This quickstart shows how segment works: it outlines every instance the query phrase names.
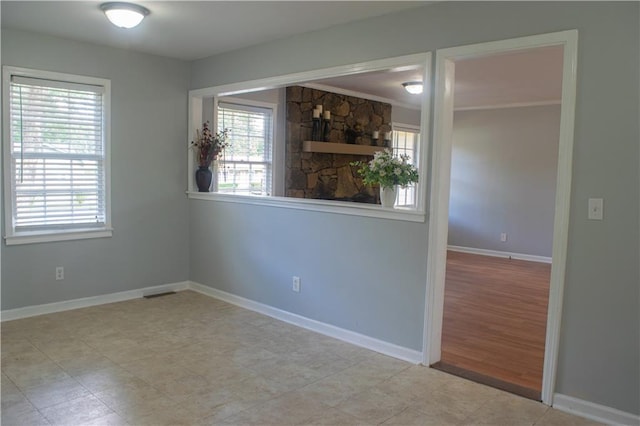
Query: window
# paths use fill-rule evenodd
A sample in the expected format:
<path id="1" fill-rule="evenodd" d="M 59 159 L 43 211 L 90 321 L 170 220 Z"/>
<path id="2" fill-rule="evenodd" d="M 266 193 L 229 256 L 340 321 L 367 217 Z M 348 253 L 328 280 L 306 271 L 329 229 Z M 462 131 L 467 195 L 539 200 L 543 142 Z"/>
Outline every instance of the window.
<path id="1" fill-rule="evenodd" d="M 15 68 L 5 66 L 3 79 L 5 98 L 4 102 L 5 195 L 7 244 L 105 236 L 110 236 L 107 145 L 108 141 L 108 113 L 110 86 L 107 80 Z"/>
<path id="2" fill-rule="evenodd" d="M 230 146 L 224 150 L 222 165 L 218 168 L 217 179 L 217 191 L 221 193 L 228 193 L 250 195 L 271 195 L 273 182 L 272 157 L 274 108 L 262 106 L 255 103 L 237 103 L 219 101 L 217 110 L 218 129 L 229 129 L 229 139 Z"/>
<path id="3" fill-rule="evenodd" d="M 395 155 L 407 155 L 411 158 L 409 162 L 418 168 L 418 151 L 420 136 L 420 128 L 407 125 L 394 124 L 393 139 L 393 150 Z M 416 183 L 412 183 L 405 188 L 398 187 L 398 194 L 395 205 L 403 207 L 416 207 Z"/>

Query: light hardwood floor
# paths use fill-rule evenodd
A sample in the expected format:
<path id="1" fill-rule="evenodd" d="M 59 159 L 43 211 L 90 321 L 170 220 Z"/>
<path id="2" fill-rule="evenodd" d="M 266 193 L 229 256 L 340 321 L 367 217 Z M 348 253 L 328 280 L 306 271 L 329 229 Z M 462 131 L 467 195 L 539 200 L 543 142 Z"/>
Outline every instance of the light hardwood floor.
<path id="1" fill-rule="evenodd" d="M 173 295 L 151 299 L 140 299 L 12 321 L 2 323 L 2 425 L 177 425 L 446 425 L 450 424 L 555 425 L 589 425 L 593 423 L 529 400 L 435 370 L 395 359 L 242 309 L 191 291 L 184 291 Z"/>
<path id="2" fill-rule="evenodd" d="M 541 390 L 550 274 L 550 264 L 485 256 L 449 251 L 447 258 L 441 363 L 451 366 L 514 385 L 510 390 L 537 399 Z"/>

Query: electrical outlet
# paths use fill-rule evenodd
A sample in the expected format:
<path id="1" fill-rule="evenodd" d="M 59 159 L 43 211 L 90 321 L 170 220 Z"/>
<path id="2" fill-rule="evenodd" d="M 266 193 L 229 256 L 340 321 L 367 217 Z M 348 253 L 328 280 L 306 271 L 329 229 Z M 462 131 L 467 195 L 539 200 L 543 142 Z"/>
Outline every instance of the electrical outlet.
<path id="1" fill-rule="evenodd" d="M 55 272 L 55 279 L 58 280 L 64 280 L 64 267 L 60 266 L 57 266 Z"/>
<path id="2" fill-rule="evenodd" d="M 500 241 L 502 242 L 506 242 L 507 240 L 507 233 L 504 233 L 504 232 L 500 234 Z"/>
<path id="3" fill-rule="evenodd" d="M 295 292 L 300 292 L 300 277 L 294 276 L 293 275 L 292 282 L 292 290 Z"/>
<path id="4" fill-rule="evenodd" d="M 603 220 L 603 198 L 588 198 L 588 219 L 593 220 Z"/>

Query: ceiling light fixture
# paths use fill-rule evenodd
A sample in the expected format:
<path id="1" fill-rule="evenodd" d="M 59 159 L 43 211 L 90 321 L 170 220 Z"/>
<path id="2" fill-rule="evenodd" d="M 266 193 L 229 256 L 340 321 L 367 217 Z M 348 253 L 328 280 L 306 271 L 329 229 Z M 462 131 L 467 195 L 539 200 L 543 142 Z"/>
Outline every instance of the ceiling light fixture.
<path id="1" fill-rule="evenodd" d="M 149 10 L 144 7 L 135 4 L 120 2 L 108 2 L 100 5 L 100 9 L 105 13 L 110 22 L 119 27 L 129 29 L 138 25 L 150 12 Z"/>
<path id="2" fill-rule="evenodd" d="M 422 82 L 414 81 L 412 82 L 408 82 L 402 83 L 402 85 L 408 93 L 413 94 L 421 94 L 423 91 L 423 86 Z"/>

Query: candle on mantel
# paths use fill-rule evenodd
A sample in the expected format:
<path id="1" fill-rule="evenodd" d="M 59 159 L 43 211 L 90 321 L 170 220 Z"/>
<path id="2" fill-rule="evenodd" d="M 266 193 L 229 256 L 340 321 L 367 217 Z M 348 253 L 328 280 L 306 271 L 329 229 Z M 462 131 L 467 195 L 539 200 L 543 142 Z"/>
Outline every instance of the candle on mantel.
<path id="1" fill-rule="evenodd" d="M 320 115 L 321 111 L 317 109 L 314 109 L 313 112 L 313 118 L 320 118 Z"/>
<path id="2" fill-rule="evenodd" d="M 391 132 L 385 132 L 384 137 L 385 140 L 390 140 L 391 138 Z"/>
<path id="3" fill-rule="evenodd" d="M 325 120 L 329 120 L 330 118 L 330 111 L 324 111 L 324 116 L 323 116 Z"/>
<path id="4" fill-rule="evenodd" d="M 316 105 L 316 109 L 318 110 L 321 115 L 323 110 L 323 105 L 319 104 L 320 105 Z"/>
<path id="5" fill-rule="evenodd" d="M 377 130 L 375 131 L 373 131 L 372 138 L 374 139 L 378 139 L 379 137 L 379 131 Z"/>

